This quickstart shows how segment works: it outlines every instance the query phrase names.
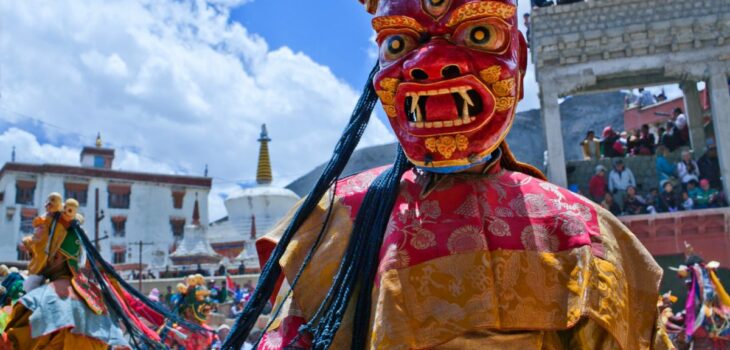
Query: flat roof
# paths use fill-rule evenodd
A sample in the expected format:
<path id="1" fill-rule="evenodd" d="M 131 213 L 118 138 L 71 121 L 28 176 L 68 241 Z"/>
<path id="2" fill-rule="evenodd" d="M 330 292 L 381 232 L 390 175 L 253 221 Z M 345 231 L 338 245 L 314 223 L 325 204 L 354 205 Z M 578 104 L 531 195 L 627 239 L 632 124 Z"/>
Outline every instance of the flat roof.
<path id="1" fill-rule="evenodd" d="M 138 181 L 162 183 L 175 185 L 194 186 L 211 188 L 212 184 L 212 179 L 208 177 L 163 174 L 136 172 L 109 169 L 89 167 L 73 166 L 53 164 L 35 164 L 25 163 L 9 162 L 4 164 L 0 171 L 0 177 L 9 171 L 42 174 L 55 174 L 86 177 L 102 178 L 118 180 Z"/>

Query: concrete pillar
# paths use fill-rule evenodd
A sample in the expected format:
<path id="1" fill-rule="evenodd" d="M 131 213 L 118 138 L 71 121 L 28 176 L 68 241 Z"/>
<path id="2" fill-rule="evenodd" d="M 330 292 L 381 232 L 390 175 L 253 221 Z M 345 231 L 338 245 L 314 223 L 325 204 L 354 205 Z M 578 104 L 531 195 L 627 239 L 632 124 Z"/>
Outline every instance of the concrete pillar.
<path id="1" fill-rule="evenodd" d="M 561 125 L 561 120 L 557 92 L 551 91 L 541 91 L 541 113 L 545 135 L 548 155 L 547 176 L 551 182 L 560 186 L 567 187 L 567 178 L 565 157 Z M 552 84 L 541 84 L 541 86 L 549 86 Z"/>
<path id="2" fill-rule="evenodd" d="M 715 136 L 715 140 L 717 147 L 723 185 L 726 194 L 730 193 L 730 93 L 728 87 L 728 78 L 722 65 L 711 67 L 710 71 L 709 86 L 711 109 Z"/>
<path id="3" fill-rule="evenodd" d="M 691 146 L 694 151 L 696 157 L 700 155 L 705 145 L 705 141 L 704 122 L 702 114 L 702 109 L 700 101 L 699 93 L 697 89 L 697 82 L 693 81 L 686 81 L 680 84 L 684 95 L 685 113 L 688 119 L 688 123 Z"/>

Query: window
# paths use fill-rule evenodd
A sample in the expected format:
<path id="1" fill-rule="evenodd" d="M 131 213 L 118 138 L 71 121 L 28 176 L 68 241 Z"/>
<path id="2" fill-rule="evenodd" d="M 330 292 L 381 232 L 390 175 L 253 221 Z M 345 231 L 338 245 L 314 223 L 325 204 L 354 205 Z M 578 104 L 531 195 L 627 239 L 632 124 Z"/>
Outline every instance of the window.
<path id="1" fill-rule="evenodd" d="M 184 233 L 185 219 L 183 218 L 171 218 L 170 221 L 171 229 L 174 237 L 177 238 L 182 238 Z"/>
<path id="2" fill-rule="evenodd" d="M 126 262 L 126 253 L 123 251 L 120 252 L 116 251 L 112 253 L 114 254 L 113 255 L 112 260 L 113 264 L 122 264 Z"/>
<path id="3" fill-rule="evenodd" d="M 185 194 L 185 192 L 181 190 L 173 190 L 172 192 L 173 206 L 176 209 L 182 209 L 183 207 L 183 201 Z"/>
<path id="4" fill-rule="evenodd" d="M 112 228 L 113 236 L 116 237 L 125 237 L 126 222 L 127 218 L 124 216 L 113 216 L 112 218 L 111 216 Z"/>
<path id="5" fill-rule="evenodd" d="M 23 208 L 21 211 L 20 232 L 24 234 L 33 234 L 34 230 L 32 223 L 34 218 L 38 215 L 37 209 L 33 208 Z"/>
<path id="6" fill-rule="evenodd" d="M 125 209 L 129 209 L 130 203 L 131 188 L 130 185 L 116 185 L 110 184 L 108 187 L 108 207 L 110 208 Z"/>
<path id="7" fill-rule="evenodd" d="M 21 244 L 19 245 L 18 245 L 16 249 L 17 251 L 17 260 L 20 261 L 29 261 L 30 259 L 30 254 L 26 248 Z"/>
<path id="8" fill-rule="evenodd" d="M 65 198 L 71 198 L 75 199 L 79 202 L 80 206 L 86 206 L 88 197 L 88 184 L 84 183 L 64 183 L 65 193 Z"/>
<path id="9" fill-rule="evenodd" d="M 94 167 L 97 168 L 105 168 L 105 158 L 102 156 L 94 156 Z"/>
<path id="10" fill-rule="evenodd" d="M 33 201 L 35 186 L 36 185 L 35 181 L 27 181 L 19 180 L 16 184 L 16 204 L 29 205 L 33 205 Z"/>

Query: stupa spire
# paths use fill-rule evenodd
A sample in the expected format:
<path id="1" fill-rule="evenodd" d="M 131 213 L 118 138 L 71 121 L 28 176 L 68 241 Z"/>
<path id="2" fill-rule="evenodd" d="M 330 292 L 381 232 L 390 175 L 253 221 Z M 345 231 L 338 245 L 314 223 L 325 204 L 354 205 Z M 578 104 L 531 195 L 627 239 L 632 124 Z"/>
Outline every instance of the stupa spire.
<path id="1" fill-rule="evenodd" d="M 261 132 L 259 140 L 260 144 L 259 156 L 257 169 L 256 180 L 257 184 L 270 184 L 273 180 L 269 154 L 268 143 L 271 139 L 269 138 L 267 133 L 266 124 L 262 124 Z"/>
<path id="2" fill-rule="evenodd" d="M 192 224 L 198 226 L 200 225 L 200 217 L 199 208 L 198 195 L 196 192 L 196 197 L 195 199 L 192 217 Z"/>

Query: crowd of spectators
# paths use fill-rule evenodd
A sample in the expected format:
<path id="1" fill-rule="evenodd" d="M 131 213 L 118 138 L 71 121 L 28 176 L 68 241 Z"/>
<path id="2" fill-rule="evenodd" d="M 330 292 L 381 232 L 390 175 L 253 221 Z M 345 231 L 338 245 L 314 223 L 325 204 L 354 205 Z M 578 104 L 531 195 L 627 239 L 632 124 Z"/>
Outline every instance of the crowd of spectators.
<path id="1" fill-rule="evenodd" d="M 647 124 L 642 125 L 640 129 L 617 132 L 610 126 L 605 127 L 600 138 L 597 138 L 593 130 L 588 131 L 585 137 L 580 143 L 584 160 L 642 155 L 654 155 L 658 147 L 663 146 L 672 152 L 682 147 L 689 146 L 689 132 L 687 119 L 681 108 L 676 108 L 673 113 L 674 118 L 663 125 L 659 125 L 652 128 Z"/>
<path id="2" fill-rule="evenodd" d="M 626 167 L 623 157 L 614 156 L 610 173 L 603 165 L 597 165 L 594 174 L 588 184 L 588 196 L 615 215 L 634 215 L 638 214 L 672 212 L 727 206 L 727 200 L 721 188 L 719 161 L 714 140 L 709 138 L 706 145 L 706 152 L 697 160 L 693 159 L 692 154 L 689 150 L 683 150 L 679 161 L 675 163 L 668 160 L 669 148 L 663 144 L 653 145 L 656 152 L 656 170 L 658 177 L 657 187 L 653 187 L 641 195 L 633 172 Z M 600 148 L 600 141 L 594 141 L 592 145 L 584 146 L 584 152 L 596 156 L 609 157 Z"/>

